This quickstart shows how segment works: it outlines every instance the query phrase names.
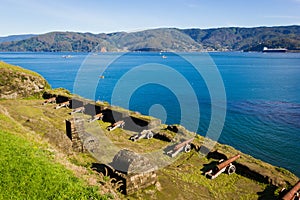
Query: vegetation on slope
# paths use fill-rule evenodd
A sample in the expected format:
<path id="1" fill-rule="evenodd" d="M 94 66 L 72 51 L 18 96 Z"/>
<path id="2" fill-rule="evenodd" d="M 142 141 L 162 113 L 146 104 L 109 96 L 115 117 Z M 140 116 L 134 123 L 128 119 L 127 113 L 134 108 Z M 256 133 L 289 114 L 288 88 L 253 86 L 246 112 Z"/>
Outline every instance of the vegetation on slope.
<path id="1" fill-rule="evenodd" d="M 74 154 L 71 147 L 71 143 L 66 134 L 64 120 L 70 116 L 65 110 L 57 110 L 53 109 L 53 105 L 42 106 L 42 102 L 41 95 L 36 95 L 23 99 L 23 96 L 16 96 L 15 100 L 3 99 L 0 100 L 0 188 L 1 192 L 0 199 L 108 199 L 113 197 L 118 198 L 113 185 L 102 175 L 97 174 L 87 166 L 96 161 L 90 156 L 86 155 Z M 17 78 L 5 77 L 7 74 L 0 73 L 0 77 L 4 79 L 3 85 L 16 85 L 18 89 L 5 87 L 5 91 L 19 91 L 19 77 L 30 77 L 33 82 L 40 81 L 45 81 L 46 90 L 51 90 L 47 82 L 39 75 L 31 71 L 1 62 L 0 69 L 6 70 L 9 74 L 18 74 Z M 67 94 L 66 90 L 58 89 L 52 92 L 62 94 Z M 5 83 L 6 78 L 10 80 Z"/>
<path id="2" fill-rule="evenodd" d="M 45 90 L 50 88 L 50 86 L 47 82 L 43 77 L 36 73 L 22 68 L 17 66 L 13 66 L 3 62 L 0 62 L 0 99 L 3 98 L 13 99 L 14 98 L 22 98 L 34 96 L 40 96 Z"/>

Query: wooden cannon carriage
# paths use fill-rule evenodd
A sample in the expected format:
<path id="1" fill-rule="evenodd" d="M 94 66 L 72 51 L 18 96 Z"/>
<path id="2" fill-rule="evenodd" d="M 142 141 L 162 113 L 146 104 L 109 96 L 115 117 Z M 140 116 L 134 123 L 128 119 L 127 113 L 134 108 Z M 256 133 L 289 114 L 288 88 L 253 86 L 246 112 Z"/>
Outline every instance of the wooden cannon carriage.
<path id="1" fill-rule="evenodd" d="M 182 151 L 189 152 L 190 152 L 191 148 L 191 142 L 195 139 L 193 138 L 186 140 L 177 144 L 174 148 L 167 152 L 167 154 L 171 156 L 171 157 L 175 157 L 176 155 Z"/>
<path id="2" fill-rule="evenodd" d="M 44 101 L 42 105 L 45 105 L 49 103 L 56 103 L 56 97 L 52 97 L 52 98 L 47 99 Z"/>
<path id="3" fill-rule="evenodd" d="M 122 120 L 119 121 L 113 124 L 107 128 L 109 131 L 113 131 L 115 129 L 121 127 L 119 128 L 123 128 L 125 126 L 125 122 Z"/>
<path id="4" fill-rule="evenodd" d="M 226 171 L 229 175 L 235 172 L 236 171 L 236 167 L 231 163 L 233 162 L 239 158 L 240 158 L 240 154 L 238 154 L 234 156 L 225 161 L 222 159 L 218 162 L 221 163 L 217 165 L 212 169 L 205 173 L 205 176 L 208 178 L 213 179 L 220 175 L 222 173 Z"/>
<path id="5" fill-rule="evenodd" d="M 65 101 L 67 102 L 64 102 L 55 107 L 55 109 L 59 109 L 63 107 L 69 107 L 70 105 L 70 101 Z"/>
<path id="6" fill-rule="evenodd" d="M 80 113 L 84 113 L 85 109 L 85 107 L 81 106 L 83 107 L 80 107 L 73 109 L 71 113 L 70 112 L 71 115 L 77 113 L 82 112 Z"/>
<path id="7" fill-rule="evenodd" d="M 154 135 L 152 131 L 150 130 L 143 130 L 143 131 L 137 134 L 131 136 L 130 139 L 131 140 L 134 142 L 140 139 L 144 138 L 149 139 L 153 138 Z"/>
<path id="8" fill-rule="evenodd" d="M 90 119 L 87 121 L 90 123 L 97 120 L 102 120 L 104 116 L 103 113 L 100 113 L 95 115 Z"/>

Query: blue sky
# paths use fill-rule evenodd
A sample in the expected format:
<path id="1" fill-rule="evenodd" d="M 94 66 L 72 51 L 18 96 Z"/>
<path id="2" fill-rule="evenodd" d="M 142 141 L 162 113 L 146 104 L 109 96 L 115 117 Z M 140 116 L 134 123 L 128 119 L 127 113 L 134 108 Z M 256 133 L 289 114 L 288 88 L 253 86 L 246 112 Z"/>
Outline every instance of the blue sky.
<path id="1" fill-rule="evenodd" d="M 166 27 L 189 28 L 212 28 L 237 26 L 244 27 L 269 26 L 286 25 L 300 25 L 300 0 L 197 0 L 91 0 L 82 1 L 76 0 L 2 0 L 0 1 L 1 8 L 0 17 L 1 27 L 0 36 L 34 33 L 39 34 L 54 31 L 75 31 L 82 32 L 103 33 L 122 31 L 132 32 L 151 28 Z"/>

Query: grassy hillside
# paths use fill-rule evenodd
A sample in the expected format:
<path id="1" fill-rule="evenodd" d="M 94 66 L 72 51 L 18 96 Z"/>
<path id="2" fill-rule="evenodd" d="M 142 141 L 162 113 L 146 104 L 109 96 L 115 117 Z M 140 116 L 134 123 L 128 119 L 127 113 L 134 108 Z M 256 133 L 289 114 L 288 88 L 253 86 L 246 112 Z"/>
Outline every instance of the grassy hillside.
<path id="1" fill-rule="evenodd" d="M 0 190 L 1 190 L 0 199 L 87 199 L 91 198 L 96 199 L 106 199 L 106 196 L 101 196 L 96 187 L 87 186 L 83 181 L 76 177 L 74 175 L 71 171 L 67 170 L 61 165 L 53 161 L 53 155 L 48 151 L 39 148 L 37 144 L 31 143 L 23 138 L 17 136 L 5 131 L 0 130 Z M 5 116 L 1 116 L 1 123 L 5 120 Z"/>
<path id="2" fill-rule="evenodd" d="M 40 96 L 45 90 L 50 89 L 50 86 L 44 78 L 38 74 L 29 70 L 27 70 L 17 66 L 10 65 L 6 63 L 0 61 L 0 99 L 3 98 L 13 99 L 14 98 L 24 98 L 34 96 Z"/>
<path id="3" fill-rule="evenodd" d="M 83 167 L 72 164 L 68 159 L 72 158 L 74 162 L 80 163 L 80 156 L 75 157 L 70 154 L 68 158 L 58 146 L 52 145 L 48 142 L 49 136 L 40 134 L 42 126 L 37 126 L 31 130 L 29 126 L 24 125 L 20 119 L 11 117 L 13 106 L 18 105 L 16 113 L 19 113 L 21 118 L 28 116 L 40 116 L 36 109 L 27 109 L 26 114 L 22 115 L 25 109 L 21 109 L 24 102 L 30 102 L 33 100 L 21 100 L 19 103 L 18 100 L 2 100 L 0 107 L 0 187 L 1 191 L 0 195 L 0 199 L 90 199 L 110 199 L 113 195 L 107 190 L 96 183 L 101 180 L 101 176 L 97 177 Z M 13 102 L 10 107 L 7 103 L 7 101 Z M 86 161 L 81 163 L 85 163 L 90 158 L 85 158 Z M 38 125 L 40 122 L 35 121 Z M 55 122 L 52 126 L 55 126 Z"/>
<path id="4" fill-rule="evenodd" d="M 45 51 L 50 52 L 63 51 L 84 52 L 99 51 L 102 49 L 109 51 L 133 51 L 137 50 L 148 51 L 160 51 L 160 50 L 181 52 L 179 51 L 198 51 L 207 50 L 211 51 L 215 50 L 220 51 L 261 51 L 264 46 L 271 48 L 284 47 L 290 50 L 300 50 L 300 26 L 281 26 L 277 27 L 263 27 L 245 28 L 237 27 L 206 29 L 185 29 L 167 28 L 153 29 L 135 32 L 120 32 L 105 34 L 80 33 L 74 32 L 52 32 L 19 41 L 4 42 L 0 44 L 0 51 Z"/>
<path id="5" fill-rule="evenodd" d="M 93 158 L 87 155 L 77 155 L 73 154 L 70 142 L 65 133 L 64 119 L 70 116 L 62 110 L 56 113 L 54 107 L 43 107 L 40 94 L 23 99 L 23 96 L 17 96 L 14 100 L 0 99 L 0 191 L 0 199 L 110 199 L 116 195 L 112 185 L 109 182 L 102 184 L 104 177 L 85 167 L 89 163 L 96 162 Z M 19 88 L 20 83 L 20 77 L 30 77 L 30 80 L 34 82 L 44 81 L 45 89 L 49 90 L 49 85 L 41 76 L 34 72 L 15 66 L 10 65 L 6 63 L 0 63 L 0 71 L 3 70 L 8 73 L 0 73 L 2 86 L 13 85 Z M 6 87 L 3 92 L 11 91 L 15 92 L 17 89 Z M 61 89 L 53 91 L 56 93 L 66 93 Z"/>

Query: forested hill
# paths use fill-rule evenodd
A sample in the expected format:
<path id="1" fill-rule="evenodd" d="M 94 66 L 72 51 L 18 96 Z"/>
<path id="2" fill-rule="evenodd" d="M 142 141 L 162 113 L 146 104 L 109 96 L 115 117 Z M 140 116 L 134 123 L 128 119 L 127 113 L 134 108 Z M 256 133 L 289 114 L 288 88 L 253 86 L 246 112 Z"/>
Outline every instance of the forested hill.
<path id="1" fill-rule="evenodd" d="M 24 40 L 35 36 L 37 35 L 31 34 L 23 34 L 21 35 L 13 35 L 2 37 L 0 37 L 0 43 L 7 42 L 15 41 Z"/>
<path id="2" fill-rule="evenodd" d="M 300 51 L 300 26 L 293 26 L 263 27 L 247 28 L 233 27 L 225 28 L 203 29 L 187 29 L 167 28 L 153 29 L 136 32 L 119 32 L 106 34 L 104 33 L 98 34 L 70 32 L 52 32 L 17 41 L 4 42 L 0 43 L 0 51 L 44 51 L 51 52 L 64 51 L 89 52 L 94 50 L 101 51 L 158 51 L 162 50 L 167 51 L 253 51 L 261 51 L 264 46 L 271 48 L 286 48 L 290 50 L 296 50 Z"/>

